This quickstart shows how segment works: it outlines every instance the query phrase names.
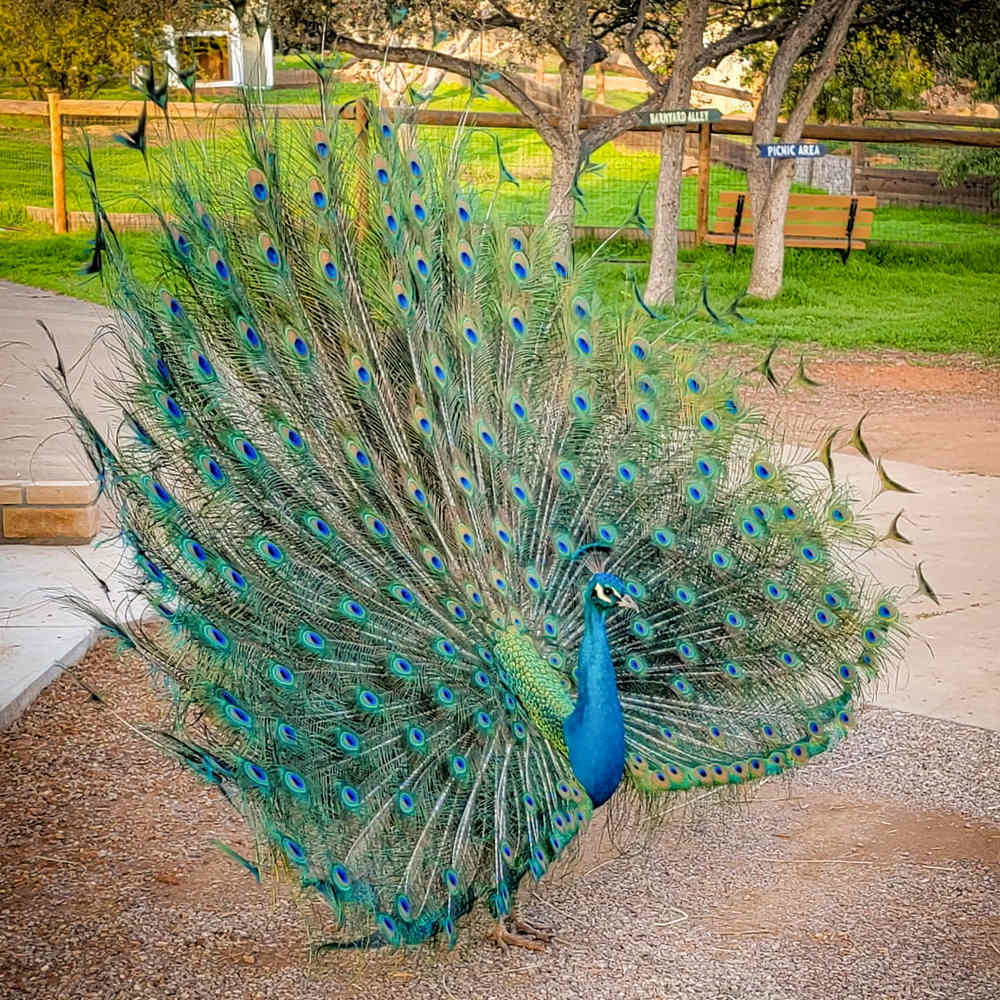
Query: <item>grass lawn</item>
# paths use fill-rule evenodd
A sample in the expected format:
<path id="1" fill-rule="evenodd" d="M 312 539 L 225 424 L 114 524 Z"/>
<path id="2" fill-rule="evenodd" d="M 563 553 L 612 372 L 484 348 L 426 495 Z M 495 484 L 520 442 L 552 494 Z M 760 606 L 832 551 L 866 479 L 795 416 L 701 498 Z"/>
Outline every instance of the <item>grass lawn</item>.
<path id="1" fill-rule="evenodd" d="M 776 338 L 812 341 L 834 347 L 887 347 L 1000 355 L 1000 218 L 975 215 L 947 208 L 886 205 L 876 209 L 873 238 L 867 251 L 854 254 L 845 267 L 833 252 L 808 250 L 788 251 L 784 291 L 776 302 L 750 304 L 746 310 L 757 322 L 725 334 L 706 320 L 703 335 L 769 342 Z M 56 237 L 25 222 L 24 206 L 52 204 L 46 124 L 0 118 L 0 228 L 0 276 L 97 301 L 102 297 L 99 283 L 82 279 L 77 272 L 87 254 L 86 235 Z M 613 226 L 624 224 L 639 197 L 643 216 L 652 223 L 658 152 L 613 142 L 599 150 L 579 184 L 584 200 L 577 213 L 578 225 Z M 519 183 L 500 187 L 494 210 L 499 219 L 539 224 L 544 216 L 551 154 L 535 132 L 510 129 L 496 131 L 505 163 Z M 143 158 L 112 140 L 120 126 L 103 126 L 90 129 L 101 194 L 109 211 L 148 211 L 139 194 L 148 188 Z M 747 284 L 751 253 L 743 249 L 734 257 L 717 247 L 682 253 L 681 299 L 698 300 L 702 275 L 708 273 L 711 302 L 723 310 Z M 466 155 L 466 177 L 488 203 L 498 179 L 495 141 L 489 134 L 473 132 Z M 632 295 L 622 276 L 629 267 L 644 281 L 648 247 L 611 247 L 611 256 L 620 260 L 606 265 L 601 291 L 606 300 Z M 716 164 L 711 173 L 711 203 L 722 190 L 746 190 L 746 175 Z M 686 177 L 682 187 L 681 228 L 694 228 L 696 178 Z M 466 107 L 469 93 L 465 86 L 440 87 L 431 106 Z M 69 209 L 89 210 L 89 199 L 78 175 L 66 176 Z M 422 136 L 432 143 L 450 144 L 453 130 L 421 126 Z M 125 234 L 124 241 L 140 255 L 152 246 L 152 235 Z M 69 162 L 78 161 L 82 149 L 80 135 L 66 130 Z M 490 97 L 472 102 L 475 110 L 506 110 L 505 102 Z M 301 90 L 274 91 L 276 100 L 303 100 Z M 227 126 L 219 142 L 238 144 L 238 133 Z M 345 101 L 364 88 L 360 86 L 342 96 Z M 144 258 L 139 268 L 154 266 Z"/>
<path id="2" fill-rule="evenodd" d="M 707 340 L 770 343 L 777 338 L 838 348 L 863 349 L 876 347 L 945 352 L 975 352 L 994 357 L 1000 354 L 1000 248 L 984 250 L 975 245 L 958 250 L 927 249 L 909 250 L 884 245 L 853 255 L 845 266 L 834 252 L 792 249 L 787 253 L 784 290 L 776 302 L 745 301 L 739 309 L 755 321 L 749 326 L 733 320 L 731 333 L 712 324 L 701 307 L 693 330 Z M 0 232 L 0 277 L 99 302 L 103 298 L 99 281 L 80 277 L 79 268 L 88 257 L 88 237 L 84 234 L 54 237 L 41 227 L 24 227 L 20 232 Z M 751 252 L 743 249 L 734 258 L 720 247 L 682 251 L 677 315 L 700 303 L 701 277 L 707 274 L 710 304 L 721 313 L 747 285 Z M 631 270 L 643 283 L 648 268 L 648 246 L 610 245 L 600 282 L 600 297 L 609 304 L 632 302 L 632 292 L 625 275 Z M 152 281 L 156 271 L 152 254 L 157 236 L 125 233 L 122 238 L 134 258 L 137 272 Z M 578 253 L 590 249 L 581 244 Z"/>

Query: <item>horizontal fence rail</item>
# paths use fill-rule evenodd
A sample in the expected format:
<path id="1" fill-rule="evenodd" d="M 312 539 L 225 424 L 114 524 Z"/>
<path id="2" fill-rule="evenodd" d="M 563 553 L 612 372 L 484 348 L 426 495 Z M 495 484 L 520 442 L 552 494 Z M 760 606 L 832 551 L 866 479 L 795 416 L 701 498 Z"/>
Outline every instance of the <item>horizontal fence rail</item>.
<path id="1" fill-rule="evenodd" d="M 802 139 L 831 140 L 846 142 L 905 142 L 1000 148 L 1000 120 L 996 120 L 995 130 L 908 129 L 902 137 L 899 129 L 892 128 L 834 124 L 807 124 L 802 131 Z M 456 126 L 462 123 L 490 128 L 534 129 L 529 119 L 519 113 L 440 110 L 401 108 L 395 109 L 417 124 Z M 139 118 L 143 101 L 76 100 L 64 99 L 58 103 L 63 117 L 115 118 Z M 201 118 L 227 120 L 243 120 L 245 113 L 241 103 L 170 103 L 169 115 L 177 119 Z M 42 101 L 0 100 L 0 115 L 48 117 L 49 105 Z M 754 123 L 742 118 L 724 118 L 712 123 L 712 132 L 721 135 L 752 136 Z M 282 118 L 297 120 L 315 120 L 320 117 L 316 105 L 288 104 L 272 105 Z M 607 115 L 589 115 L 580 118 L 581 129 L 593 128 L 607 123 Z M 628 131 L 661 133 L 661 126 L 635 124 Z M 152 104 L 147 111 L 151 119 L 162 118 L 163 112 Z M 354 117 L 353 102 L 340 113 L 348 120 Z M 778 121 L 775 138 L 783 136 L 785 123 Z M 699 124 L 684 125 L 687 132 L 698 132 Z M 554 124 L 560 123 L 559 115 L 546 116 Z"/>
<path id="2" fill-rule="evenodd" d="M 944 185 L 937 169 L 951 156 L 973 148 L 1000 149 L 1000 119 L 877 110 L 864 119 L 886 124 L 806 125 L 801 138 L 827 143 L 831 155 L 798 163 L 793 192 L 878 198 L 868 242 L 968 245 L 991 224 L 1000 186 L 993 177 L 973 177 L 958 185 Z M 83 182 L 62 160 L 78 164 L 83 149 L 81 131 L 86 129 L 111 221 L 119 229 L 150 229 L 156 221 L 139 197 L 146 174 L 135 154 L 115 142 L 115 134 L 130 130 L 143 108 L 142 100 L 76 100 L 50 95 L 50 101 L 0 100 L 0 214 L 8 206 L 60 231 L 88 228 L 93 223 Z M 599 173 L 580 177 L 585 199 L 577 214 L 576 235 L 602 238 L 618 232 L 625 239 L 646 239 L 648 233 L 618 227 L 639 199 L 645 219 L 651 220 L 659 165 L 661 127 L 637 125 L 603 144 L 591 158 Z M 719 204 L 747 190 L 746 170 L 758 156 L 752 143 L 753 121 L 725 116 L 712 124 L 678 126 L 686 130 L 680 212 L 680 243 L 685 246 L 705 241 L 717 218 Z M 438 130 L 445 142 L 449 131 L 464 124 L 488 129 L 500 139 L 503 156 L 522 186 L 506 188 L 498 214 L 528 225 L 543 223 L 552 156 L 528 118 L 518 113 L 404 108 L 393 110 L 419 127 Z M 171 102 L 169 116 L 197 137 L 203 127 L 236 125 L 246 117 L 239 101 L 190 102 Z M 493 184 L 496 174 L 495 159 L 473 149 L 466 178 L 473 187 Z M 322 117 L 316 104 L 273 103 L 267 109 L 284 120 L 317 121 Z M 582 129 L 608 127 L 608 109 L 590 102 L 580 123 Z M 149 103 L 150 149 L 164 135 L 162 110 Z M 353 120 L 356 105 L 350 101 L 339 114 Z M 775 138 L 780 138 L 785 127 L 779 123 Z"/>

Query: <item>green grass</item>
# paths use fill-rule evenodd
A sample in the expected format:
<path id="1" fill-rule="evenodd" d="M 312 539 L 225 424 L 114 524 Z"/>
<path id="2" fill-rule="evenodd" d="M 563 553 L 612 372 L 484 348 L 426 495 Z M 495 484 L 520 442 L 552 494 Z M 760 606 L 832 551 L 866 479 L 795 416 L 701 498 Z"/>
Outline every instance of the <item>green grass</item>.
<path id="1" fill-rule="evenodd" d="M 748 310 L 758 321 L 752 326 L 737 325 L 731 337 L 769 342 L 776 336 L 840 347 L 884 347 L 1000 354 L 1000 216 L 985 217 L 949 208 L 894 206 L 878 207 L 869 250 L 854 254 L 845 267 L 833 252 L 806 250 L 788 252 L 784 291 L 776 303 L 757 303 Z M 100 283 L 84 281 L 77 272 L 87 256 L 86 235 L 55 237 L 25 223 L 24 205 L 51 205 L 48 140 L 44 121 L 34 128 L 23 119 L 0 119 L 0 224 L 18 231 L 0 233 L 0 277 L 99 301 Z M 614 226 L 624 223 L 640 194 L 643 217 L 652 224 L 658 152 L 618 144 L 605 145 L 592 159 L 599 169 L 580 178 L 585 204 L 576 212 L 579 225 Z M 520 184 L 500 187 L 494 213 L 504 221 L 538 223 L 544 218 L 551 154 L 536 134 L 522 130 L 497 130 L 505 163 Z M 147 207 L 137 195 L 148 187 L 142 157 L 112 141 L 113 128 L 94 129 L 94 154 L 102 195 L 108 211 L 146 211 Z M 683 287 L 696 297 L 702 273 L 708 270 L 712 301 L 725 306 L 747 283 L 751 253 L 744 249 L 733 258 L 718 247 L 682 254 Z M 498 177 L 495 144 L 485 133 L 473 133 L 466 155 L 466 177 L 489 201 Z M 711 207 L 722 190 L 746 190 L 745 174 L 716 165 L 711 174 Z M 696 180 L 690 176 L 682 183 L 681 228 L 694 227 Z M 89 210 L 89 199 L 80 177 L 67 175 L 67 199 L 70 210 Z M 465 86 L 441 87 L 433 103 L 439 107 L 465 107 L 469 96 Z M 604 291 L 605 298 L 631 294 L 622 282 L 622 265 L 608 265 Z M 451 130 L 421 126 L 422 135 L 433 143 L 451 142 Z M 137 251 L 151 245 L 152 236 L 125 234 L 126 243 Z M 490 98 L 473 102 L 473 109 L 505 110 L 505 102 Z M 79 138 L 67 132 L 69 161 L 80 154 Z M 618 253 L 644 261 L 649 249 L 641 246 Z M 302 100 L 301 91 L 279 91 L 282 100 Z M 220 141 L 239 143 L 234 129 Z M 705 336 L 718 336 L 718 328 L 708 324 Z M 644 279 L 643 264 L 635 265 Z"/>
<path id="2" fill-rule="evenodd" d="M 738 310 L 755 321 L 748 326 L 730 317 L 731 331 L 726 333 L 711 322 L 700 302 L 702 276 L 707 276 L 709 301 L 715 311 L 724 314 L 737 295 L 746 291 L 753 251 L 742 248 L 735 257 L 719 246 L 681 251 L 677 314 L 697 305 L 702 334 L 708 339 L 769 344 L 776 340 L 812 343 L 838 349 L 891 349 L 943 352 L 972 352 L 995 357 L 1000 354 L 1000 245 L 986 249 L 973 245 L 962 249 L 912 249 L 884 246 L 853 254 L 845 265 L 835 252 L 818 250 L 787 250 L 782 294 L 774 301 L 745 300 Z M 604 302 L 623 302 L 632 298 L 631 288 L 623 282 L 623 269 L 630 266 L 641 284 L 648 274 L 648 246 L 612 247 L 614 257 L 628 256 L 632 264 L 608 263 L 600 285 Z"/>
<path id="3" fill-rule="evenodd" d="M 22 220 L 17 231 L 5 231 L 0 227 L 0 278 L 100 303 L 105 301 L 99 279 L 82 275 L 80 270 L 90 258 L 89 234 L 53 235 L 46 227 L 24 224 Z M 122 233 L 120 239 L 133 259 L 138 276 L 153 282 L 156 272 L 151 252 L 158 238 L 152 233 Z M 0 217 L 0 226 L 13 223 L 11 219 Z"/>
<path id="4" fill-rule="evenodd" d="M 718 246 L 681 252 L 677 316 L 697 305 L 693 333 L 707 340 L 769 344 L 777 338 L 843 349 L 889 348 L 942 352 L 974 352 L 993 357 L 1000 355 L 1000 247 L 986 249 L 973 245 L 957 250 L 880 247 L 852 255 L 846 266 L 834 252 L 795 249 L 787 252 L 784 287 L 777 301 L 745 301 L 739 309 L 755 321 L 748 326 L 733 320 L 731 332 L 724 332 L 710 321 L 700 304 L 701 276 L 707 275 L 710 305 L 722 314 L 747 284 L 752 253 L 743 249 L 734 257 Z M 99 302 L 103 301 L 100 282 L 80 275 L 79 270 L 90 254 L 86 234 L 55 237 L 42 228 L 22 224 L 18 232 L 0 232 L 0 278 Z M 648 268 L 648 247 L 619 244 L 605 249 L 611 259 L 603 266 L 598 288 L 605 304 L 627 306 L 634 300 L 625 275 L 633 271 L 642 284 Z M 154 281 L 156 235 L 124 233 L 122 239 L 140 276 Z M 581 243 L 578 254 L 591 249 Z"/>

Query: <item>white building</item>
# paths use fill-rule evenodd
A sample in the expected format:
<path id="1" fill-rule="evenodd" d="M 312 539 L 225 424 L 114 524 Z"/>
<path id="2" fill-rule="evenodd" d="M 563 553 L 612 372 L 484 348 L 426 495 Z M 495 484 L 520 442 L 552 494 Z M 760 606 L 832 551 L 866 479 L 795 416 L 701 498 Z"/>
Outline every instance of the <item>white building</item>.
<path id="1" fill-rule="evenodd" d="M 253 86 L 272 87 L 274 82 L 274 61 L 272 32 L 268 26 L 261 40 L 255 29 L 243 30 L 234 14 L 221 15 L 207 26 L 196 30 L 176 31 L 168 25 L 166 31 L 168 47 L 164 54 L 164 61 L 175 70 L 188 68 L 195 62 L 198 67 L 197 86 L 199 90 L 216 87 Z"/>

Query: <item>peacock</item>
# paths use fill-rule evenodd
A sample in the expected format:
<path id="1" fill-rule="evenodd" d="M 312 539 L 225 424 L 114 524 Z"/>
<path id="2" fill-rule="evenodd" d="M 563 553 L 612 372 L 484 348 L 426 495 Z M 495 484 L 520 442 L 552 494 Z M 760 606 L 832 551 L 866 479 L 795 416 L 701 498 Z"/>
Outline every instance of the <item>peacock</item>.
<path id="1" fill-rule="evenodd" d="M 227 796 L 256 835 L 256 858 L 228 852 L 255 876 L 270 869 L 328 903 L 336 946 L 455 944 L 462 919 L 480 903 L 493 913 L 501 943 L 535 944 L 514 906 L 519 888 L 546 875 L 606 803 L 730 792 L 798 767 L 835 745 L 852 728 L 859 689 L 901 655 L 906 635 L 894 595 L 857 571 L 858 560 L 880 539 L 834 471 L 829 444 L 797 456 L 743 398 L 744 381 L 635 293 L 627 307 L 602 305 L 597 291 L 601 254 L 561 253 L 558 233 L 502 222 L 498 188 L 479 193 L 460 180 L 470 144 L 493 140 L 468 127 L 447 147 L 423 140 L 415 125 L 374 107 L 353 121 L 332 113 L 319 124 L 282 120 L 250 106 L 240 133 L 176 144 L 150 171 L 162 237 L 147 281 L 118 240 L 91 176 L 98 229 L 93 260 L 115 308 L 119 366 L 108 393 L 125 415 L 115 434 L 99 432 L 54 373 L 95 467 L 131 564 L 128 606 L 94 613 L 122 646 L 135 651 L 169 692 L 168 721 L 147 731 L 155 745 Z"/>

